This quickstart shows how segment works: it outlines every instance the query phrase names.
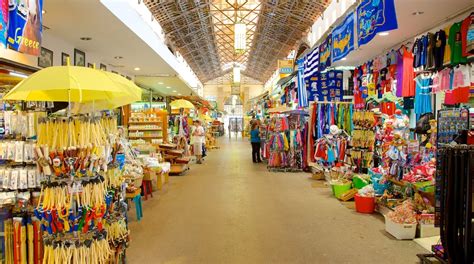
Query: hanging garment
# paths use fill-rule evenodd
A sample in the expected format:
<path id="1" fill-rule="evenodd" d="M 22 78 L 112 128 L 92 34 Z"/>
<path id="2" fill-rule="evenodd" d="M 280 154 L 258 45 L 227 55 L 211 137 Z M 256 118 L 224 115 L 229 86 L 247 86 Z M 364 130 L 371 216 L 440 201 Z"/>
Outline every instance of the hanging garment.
<path id="1" fill-rule="evenodd" d="M 433 69 L 435 68 L 434 51 L 434 47 L 436 43 L 435 39 L 435 35 L 432 33 L 427 33 L 427 42 L 426 61 L 426 68 L 429 69 Z"/>
<path id="2" fill-rule="evenodd" d="M 403 89 L 404 71 L 403 62 L 404 64 L 403 58 L 403 54 L 399 52 L 397 52 L 397 59 L 396 78 L 397 82 L 396 83 L 396 96 L 399 97 L 403 97 L 403 92 L 402 94 Z"/>
<path id="3" fill-rule="evenodd" d="M 382 113 L 390 116 L 394 114 L 396 109 L 396 106 L 394 102 L 383 102 L 380 104 L 380 108 Z"/>
<path id="4" fill-rule="evenodd" d="M 419 115 L 432 112 L 432 108 L 431 101 L 432 103 L 431 94 L 431 78 L 427 77 L 424 77 L 420 75 L 416 79 L 416 89 L 415 102 L 414 100 L 415 106 L 415 113 Z"/>
<path id="5" fill-rule="evenodd" d="M 413 54 L 410 52 L 404 47 L 403 48 L 403 70 L 402 91 L 402 96 L 405 97 L 415 96 L 415 88 L 414 79 L 415 77 L 413 65 Z M 398 77 L 397 80 L 398 82 Z M 398 90 L 397 93 L 398 95 Z"/>
<path id="6" fill-rule="evenodd" d="M 465 63 L 467 62 L 467 58 L 463 56 L 462 51 L 462 45 L 461 26 L 461 22 L 458 22 L 453 24 L 450 29 L 449 37 L 448 41 L 451 49 L 451 63 L 452 65 L 456 65 L 460 63 Z"/>
<path id="7" fill-rule="evenodd" d="M 440 30 L 434 34 L 434 40 L 433 53 L 434 59 L 435 69 L 439 69 L 443 66 L 443 62 L 446 45 L 446 34 L 444 30 Z"/>
<path id="8" fill-rule="evenodd" d="M 472 13 L 462 21 L 461 27 L 462 49 L 462 55 L 465 57 L 469 57 L 474 55 L 474 12 L 470 12 Z"/>
<path id="9" fill-rule="evenodd" d="M 453 69 L 452 74 L 452 85 L 453 89 L 449 91 L 446 91 L 445 100 L 445 104 L 453 105 L 459 103 L 468 103 L 470 95 L 470 87 L 471 83 L 470 76 L 471 69 L 469 65 L 458 65 Z"/>

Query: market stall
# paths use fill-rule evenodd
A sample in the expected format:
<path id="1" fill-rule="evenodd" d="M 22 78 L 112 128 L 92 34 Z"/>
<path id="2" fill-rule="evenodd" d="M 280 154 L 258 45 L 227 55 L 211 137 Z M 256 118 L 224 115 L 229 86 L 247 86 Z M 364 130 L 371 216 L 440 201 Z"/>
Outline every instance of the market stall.
<path id="1" fill-rule="evenodd" d="M 87 109 L 102 110 L 117 107 L 140 99 L 141 90 L 124 78 L 100 71 L 82 67 L 63 66 L 48 68 L 33 74 L 9 91 L 2 99 L 16 106 L 2 111 L 4 135 L 1 145 L 4 152 L 1 170 L 5 193 L 2 211 L 2 219 L 4 234 L 3 240 L 4 244 L 3 251 L 5 263 L 66 263 L 83 259 L 116 263 L 125 258 L 126 250 L 129 241 L 125 200 L 122 168 L 126 162 L 118 131 L 116 118 L 110 111 L 99 114 L 80 114 Z M 54 106 L 54 102 L 70 102 L 65 114 L 47 115 Z M 76 82 L 69 82 L 71 78 Z"/>

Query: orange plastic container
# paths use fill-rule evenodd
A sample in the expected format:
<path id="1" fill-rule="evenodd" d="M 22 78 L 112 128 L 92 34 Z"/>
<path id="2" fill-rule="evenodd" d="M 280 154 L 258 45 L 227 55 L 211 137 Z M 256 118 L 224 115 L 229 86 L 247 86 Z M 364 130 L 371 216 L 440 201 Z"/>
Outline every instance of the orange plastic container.
<path id="1" fill-rule="evenodd" d="M 374 212 L 375 206 L 375 198 L 373 197 L 363 197 L 356 194 L 355 197 L 355 201 L 356 211 L 360 213 L 367 213 L 369 214 Z"/>

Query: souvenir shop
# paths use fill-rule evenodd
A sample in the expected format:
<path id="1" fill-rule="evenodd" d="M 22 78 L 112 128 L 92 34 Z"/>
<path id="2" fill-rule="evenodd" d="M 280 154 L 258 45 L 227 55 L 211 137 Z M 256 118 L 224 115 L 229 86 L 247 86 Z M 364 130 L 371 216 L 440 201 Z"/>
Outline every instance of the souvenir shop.
<path id="1" fill-rule="evenodd" d="M 268 161 L 268 168 L 309 168 L 315 180 L 327 180 L 336 199 L 344 201 L 355 200 L 356 211 L 360 213 L 379 212 L 385 216 L 386 231 L 398 239 L 413 239 L 417 237 L 440 236 L 440 241 L 431 247 L 433 254 L 419 255 L 421 259 L 435 258 L 453 263 L 473 263 L 474 244 L 471 224 L 474 218 L 472 210 L 473 156 L 472 151 L 474 124 L 473 92 L 474 88 L 474 42 L 470 36 L 474 22 L 474 14 L 469 10 L 411 39 L 401 39 L 399 44 L 357 65 L 348 65 L 343 62 L 350 52 L 356 52 L 355 38 L 359 47 L 371 41 L 377 33 L 398 29 L 395 9 L 359 4 L 312 49 L 303 54 L 296 62 L 298 73 L 290 83 L 282 87 L 281 105 L 291 109 L 279 111 L 270 115 L 263 152 Z M 366 11 L 383 12 L 388 19 L 370 30 L 364 27 Z M 381 1 L 388 5 L 394 1 Z"/>
<path id="2" fill-rule="evenodd" d="M 50 67 L 39 70 L 4 59 L 0 60 L 0 86 L 2 98 L 0 105 L 0 226 L 2 233 L 0 240 L 1 263 L 126 263 L 126 250 L 130 244 L 128 222 L 143 219 L 142 196 L 147 199 L 154 189 L 164 188 L 171 165 L 152 155 L 141 155 L 136 151 L 142 140 L 162 144 L 167 142 L 167 116 L 157 107 L 145 112 L 142 105 L 135 105 L 133 110 L 128 111 L 129 104 L 141 100 L 141 89 L 128 80 L 116 74 L 85 67 L 64 66 Z M 65 81 L 71 78 L 77 81 L 77 86 Z M 36 87 L 53 87 L 42 91 Z M 161 138 L 166 140 L 158 142 L 152 141 Z M 99 84 L 102 90 L 95 89 Z"/>

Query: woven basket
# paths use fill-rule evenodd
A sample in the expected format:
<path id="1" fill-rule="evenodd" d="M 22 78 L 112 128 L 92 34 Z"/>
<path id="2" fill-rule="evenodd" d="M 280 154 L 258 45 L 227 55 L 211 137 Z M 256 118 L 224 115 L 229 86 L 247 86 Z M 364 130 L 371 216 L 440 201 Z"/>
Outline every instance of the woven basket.
<path id="1" fill-rule="evenodd" d="M 325 176 L 324 171 L 320 171 L 318 172 L 313 172 L 312 175 L 312 179 L 317 180 L 324 180 L 325 178 Z"/>

